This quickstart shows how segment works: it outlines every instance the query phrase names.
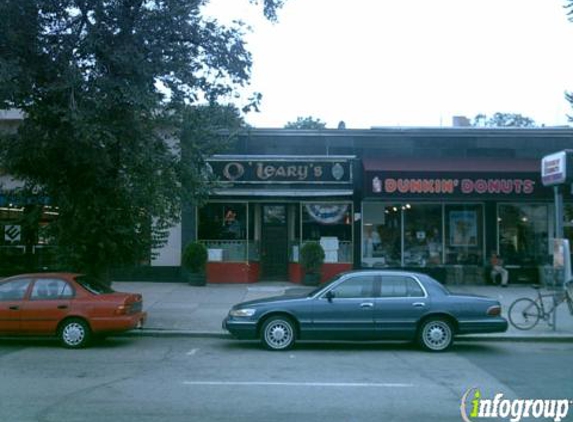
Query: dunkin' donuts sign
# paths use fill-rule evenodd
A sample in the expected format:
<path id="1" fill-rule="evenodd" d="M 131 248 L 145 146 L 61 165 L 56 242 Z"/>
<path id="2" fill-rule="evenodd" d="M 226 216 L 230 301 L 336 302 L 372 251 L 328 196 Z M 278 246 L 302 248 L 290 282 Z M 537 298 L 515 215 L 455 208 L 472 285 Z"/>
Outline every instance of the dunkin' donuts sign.
<path id="1" fill-rule="evenodd" d="M 376 175 L 369 178 L 370 184 L 367 190 L 376 195 L 408 197 L 456 196 L 460 197 L 469 196 L 533 196 L 541 189 L 537 189 L 538 182 L 534 178 L 484 177 L 404 177 L 403 174 L 399 177 Z"/>

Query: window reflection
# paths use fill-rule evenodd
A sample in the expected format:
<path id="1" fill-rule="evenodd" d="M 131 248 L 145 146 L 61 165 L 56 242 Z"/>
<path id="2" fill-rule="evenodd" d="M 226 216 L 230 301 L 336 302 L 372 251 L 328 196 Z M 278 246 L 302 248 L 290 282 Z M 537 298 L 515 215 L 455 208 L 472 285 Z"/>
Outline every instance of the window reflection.
<path id="1" fill-rule="evenodd" d="M 564 223 L 565 221 L 564 230 L 564 237 L 569 240 L 571 246 L 573 246 L 573 204 L 569 203 L 564 205 Z M 550 233 L 554 233 L 554 228 L 555 227 L 551 226 L 548 232 Z M 549 212 L 554 214 L 554 209 L 553 207 Z"/>
<path id="2" fill-rule="evenodd" d="M 307 203 L 302 206 L 303 228 L 303 240 L 311 240 L 316 241 L 325 236 L 332 237 L 336 237 L 341 241 L 351 241 L 351 208 L 350 204 L 344 203 Z"/>
<path id="3" fill-rule="evenodd" d="M 446 264 L 473 265 L 483 265 L 483 207 L 479 204 L 473 205 L 445 205 L 445 229 L 446 251 Z"/>
<path id="4" fill-rule="evenodd" d="M 301 204 L 302 230 L 302 239 L 303 243 L 307 241 L 319 241 L 324 250 L 326 263 L 343 262 L 352 262 L 352 207 L 351 203 L 310 202 Z"/>
<path id="5" fill-rule="evenodd" d="M 374 283 L 376 278 L 373 274 L 369 276 L 364 276 L 354 277 L 345 281 L 333 289 L 332 291 L 337 299 L 352 298 L 367 298 L 372 297 Z"/>
<path id="6" fill-rule="evenodd" d="M 417 204 L 413 205 L 407 204 L 404 207 L 405 230 L 404 253 L 405 266 L 429 266 L 440 265 L 442 262 L 442 209 L 441 205 L 433 205 Z"/>
<path id="7" fill-rule="evenodd" d="M 244 240 L 246 237 L 246 204 L 238 203 L 228 204 L 210 203 L 199 209 L 199 215 L 198 234 L 200 240 L 224 240 L 240 239 Z"/>
<path id="8" fill-rule="evenodd" d="M 452 204 L 388 203 L 363 203 L 362 252 L 362 267 L 427 267 L 445 265 L 483 265 L 483 206 L 479 204 L 462 205 Z"/>
<path id="9" fill-rule="evenodd" d="M 544 204 L 500 204 L 498 210 L 499 234 L 499 244 L 500 254 L 506 264 L 521 265 L 529 265 L 544 262 L 548 254 L 548 206 Z"/>
<path id="10" fill-rule="evenodd" d="M 401 234 L 402 206 L 398 204 L 370 203 L 363 203 L 363 231 L 362 260 L 364 266 L 374 267 L 401 266 Z"/>
<path id="11" fill-rule="evenodd" d="M 209 261 L 219 261 L 240 262 L 246 260 L 250 247 L 247 240 L 247 216 L 248 208 L 246 203 L 218 203 L 215 202 L 207 204 L 199 209 L 198 214 L 198 240 L 203 242 L 209 250 Z"/>

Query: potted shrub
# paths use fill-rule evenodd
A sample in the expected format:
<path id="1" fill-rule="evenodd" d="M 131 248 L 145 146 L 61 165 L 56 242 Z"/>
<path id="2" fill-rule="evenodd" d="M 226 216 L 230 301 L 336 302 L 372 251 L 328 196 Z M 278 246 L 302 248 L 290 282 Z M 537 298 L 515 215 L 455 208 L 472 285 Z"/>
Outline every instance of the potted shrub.
<path id="1" fill-rule="evenodd" d="M 321 245 L 317 242 L 308 242 L 303 245 L 300 252 L 300 264 L 304 271 L 303 285 L 317 285 L 320 283 L 322 267 L 325 257 L 324 251 Z"/>
<path id="2" fill-rule="evenodd" d="M 206 278 L 205 271 L 208 258 L 208 252 L 206 247 L 202 243 L 196 242 L 192 242 L 187 245 L 183 253 L 182 260 L 182 267 L 184 276 L 190 285 L 203 286 L 206 284 Z"/>

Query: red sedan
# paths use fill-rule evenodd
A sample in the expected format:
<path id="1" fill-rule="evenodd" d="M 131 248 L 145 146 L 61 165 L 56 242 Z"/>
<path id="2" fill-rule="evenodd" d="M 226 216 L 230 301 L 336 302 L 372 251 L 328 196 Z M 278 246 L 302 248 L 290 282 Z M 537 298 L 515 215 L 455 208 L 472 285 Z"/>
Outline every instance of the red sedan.
<path id="1" fill-rule="evenodd" d="M 93 336 L 103 336 L 142 327 L 146 319 L 146 313 L 142 311 L 142 298 L 141 294 L 115 292 L 110 288 L 97 283 L 82 275 L 67 273 L 40 273 L 14 276 L 0 281 L 0 335 L 24 335 L 37 336 L 41 335 L 58 336 L 65 347 L 78 348 L 85 346 Z"/>

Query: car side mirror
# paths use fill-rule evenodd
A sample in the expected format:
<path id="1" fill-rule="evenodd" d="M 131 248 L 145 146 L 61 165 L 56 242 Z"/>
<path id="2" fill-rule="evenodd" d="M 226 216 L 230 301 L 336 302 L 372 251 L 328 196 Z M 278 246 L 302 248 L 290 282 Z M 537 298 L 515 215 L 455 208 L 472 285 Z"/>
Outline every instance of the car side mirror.
<path id="1" fill-rule="evenodd" d="M 330 302 L 332 302 L 333 298 L 335 298 L 336 294 L 331 290 L 325 294 L 326 299 Z"/>

